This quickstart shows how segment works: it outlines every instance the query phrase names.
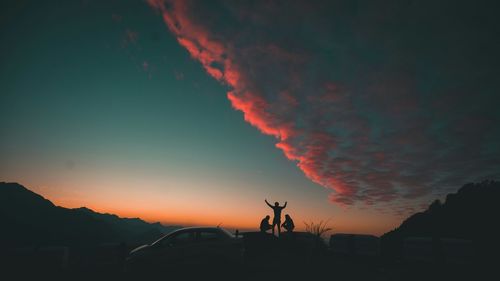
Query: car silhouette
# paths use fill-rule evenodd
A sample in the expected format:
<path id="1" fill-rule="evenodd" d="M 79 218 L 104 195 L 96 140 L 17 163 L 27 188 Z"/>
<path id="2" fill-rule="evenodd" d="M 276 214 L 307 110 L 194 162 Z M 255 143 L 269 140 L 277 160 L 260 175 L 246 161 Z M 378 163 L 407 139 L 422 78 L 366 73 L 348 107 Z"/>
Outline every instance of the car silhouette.
<path id="1" fill-rule="evenodd" d="M 236 237 L 228 231 L 219 227 L 190 227 L 176 230 L 162 237 L 153 243 L 141 246 L 131 251 L 126 260 L 125 269 L 130 272 L 150 270 L 158 271 L 185 268 L 195 268 L 201 266 L 208 266 L 212 268 L 216 266 L 239 265 L 243 262 L 243 253 L 244 249 L 242 239 Z"/>

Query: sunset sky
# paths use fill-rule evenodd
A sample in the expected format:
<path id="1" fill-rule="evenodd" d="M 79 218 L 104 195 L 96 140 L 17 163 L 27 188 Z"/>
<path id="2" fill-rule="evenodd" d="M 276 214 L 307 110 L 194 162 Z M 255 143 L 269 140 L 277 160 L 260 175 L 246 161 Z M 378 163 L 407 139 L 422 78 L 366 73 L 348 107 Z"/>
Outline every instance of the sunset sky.
<path id="1" fill-rule="evenodd" d="M 17 1 L 0 3 L 0 181 L 18 182 L 65 208 L 85 206 L 97 211 L 171 224 L 194 225 L 222 225 L 231 228 L 257 228 L 262 217 L 272 212 L 263 200 L 289 202 L 284 212 L 291 215 L 300 229 L 304 222 L 328 220 L 334 232 L 382 234 L 395 227 L 408 215 L 426 208 L 432 201 L 458 189 L 466 182 L 500 178 L 500 106 L 498 75 L 500 41 L 497 10 L 479 5 L 473 9 L 456 1 L 385 1 L 383 6 L 370 1 L 264 1 L 250 2 L 228 1 Z"/>

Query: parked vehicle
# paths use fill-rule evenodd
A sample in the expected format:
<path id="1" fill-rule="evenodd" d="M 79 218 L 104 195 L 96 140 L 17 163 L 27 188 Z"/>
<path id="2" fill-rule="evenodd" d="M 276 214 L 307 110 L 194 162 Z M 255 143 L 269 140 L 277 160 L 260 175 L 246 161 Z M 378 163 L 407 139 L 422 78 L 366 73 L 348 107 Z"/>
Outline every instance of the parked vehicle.
<path id="1" fill-rule="evenodd" d="M 335 234 L 331 236 L 329 241 L 330 247 L 330 251 L 334 254 L 363 257 L 377 257 L 380 253 L 380 242 L 378 237 L 371 235 L 349 234 Z"/>
<path id="2" fill-rule="evenodd" d="M 421 237 L 409 237 L 404 239 L 403 250 L 403 260 L 408 263 L 429 263 L 457 265 L 464 264 L 469 264 L 473 262 L 475 254 L 472 241 L 463 239 L 443 238 Z"/>
<path id="3" fill-rule="evenodd" d="M 192 227 L 190 228 L 183 228 L 172 232 L 164 236 L 151 244 L 141 246 L 131 251 L 126 261 L 126 270 L 130 271 L 145 270 L 159 270 L 177 268 L 185 266 L 194 266 L 205 265 L 209 266 L 238 264 L 242 262 L 243 254 L 243 244 L 241 239 L 236 237 L 225 229 L 218 227 Z"/>
<path id="4" fill-rule="evenodd" d="M 320 236 L 305 232 L 287 232 L 281 233 L 281 236 L 277 237 L 269 233 L 259 232 L 247 232 L 242 233 L 245 247 L 245 262 L 247 266 L 266 267 L 273 268 L 278 265 L 285 266 L 296 263 L 301 263 L 314 261 L 315 259 L 324 257 L 327 251 L 327 247 L 325 242 Z"/>
<path id="5" fill-rule="evenodd" d="M 439 253 L 437 253 L 437 247 L 433 244 L 436 244 L 436 240 L 434 240 L 430 237 L 409 237 L 404 239 L 403 246 L 403 260 L 408 263 L 432 263 L 436 261 L 439 257 Z"/>

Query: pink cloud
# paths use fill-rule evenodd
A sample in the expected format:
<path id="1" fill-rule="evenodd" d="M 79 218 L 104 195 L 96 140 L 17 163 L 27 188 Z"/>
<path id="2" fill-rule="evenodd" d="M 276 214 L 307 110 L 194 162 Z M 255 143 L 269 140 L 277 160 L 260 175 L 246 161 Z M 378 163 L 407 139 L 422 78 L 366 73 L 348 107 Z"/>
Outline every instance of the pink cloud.
<path id="1" fill-rule="evenodd" d="M 284 154 L 289 160 L 296 161 L 298 166 L 310 180 L 335 192 L 330 197 L 333 202 L 345 204 L 352 204 L 358 189 L 354 182 L 343 181 L 343 176 L 341 172 L 332 172 L 329 168 L 330 162 L 335 161 L 327 155 L 337 146 L 335 137 L 323 131 L 307 132 L 296 127 L 294 121 L 277 114 L 274 109 L 283 103 L 285 108 L 291 108 L 299 106 L 299 100 L 293 93 L 294 88 L 288 85 L 291 90 L 284 89 L 276 94 L 279 101 L 278 105 L 272 102 L 267 96 L 261 93 L 252 76 L 244 66 L 240 58 L 233 49 L 231 42 L 223 42 L 218 40 L 215 35 L 191 18 L 188 2 L 175 2 L 169 3 L 168 8 L 163 1 L 155 1 L 149 0 L 150 5 L 162 13 L 164 20 L 171 32 L 175 34 L 179 43 L 189 52 L 192 57 L 200 62 L 209 75 L 226 84 L 232 89 L 226 95 L 235 109 L 243 112 L 244 119 L 263 133 L 274 137 L 278 140 L 276 147 L 282 150 Z M 274 44 L 268 44 L 244 49 L 244 54 L 251 56 L 262 56 L 271 57 L 278 65 L 283 64 L 298 66 L 306 61 L 307 56 L 288 51 Z M 334 83 L 327 82 L 322 90 L 323 94 L 311 99 L 312 103 L 335 103 L 345 100 L 345 96 Z M 301 83 L 300 79 L 292 73 L 293 84 L 297 85 Z M 352 166 L 353 162 L 345 161 L 343 162 Z"/>
<path id="2" fill-rule="evenodd" d="M 413 199 L 428 196 L 438 183 L 465 180 L 465 176 L 446 176 L 452 169 L 461 170 L 454 161 L 458 153 L 437 137 L 431 123 L 433 116 L 427 110 L 433 110 L 450 99 L 438 97 L 428 103 L 418 90 L 418 76 L 400 57 L 405 52 L 396 48 L 400 45 L 385 37 L 385 11 L 382 18 L 371 16 L 359 21 L 346 21 L 355 36 L 353 45 L 344 46 L 347 35 L 326 24 L 331 20 L 330 15 L 320 18 L 323 5 L 298 3 L 289 3 L 286 14 L 276 12 L 279 8 L 276 3 L 262 3 L 253 5 L 222 1 L 220 9 L 203 8 L 203 2 L 148 0 L 149 5 L 161 14 L 168 28 L 193 59 L 198 60 L 208 74 L 229 88 L 227 96 L 233 108 L 243 113 L 243 118 L 262 133 L 274 137 L 278 148 L 312 181 L 332 191 L 329 197 L 332 202 L 347 205 L 362 202 L 367 205 L 380 204 L 403 198 Z M 478 117 L 474 119 L 461 118 L 453 124 L 491 129 L 489 123 Z M 468 156 L 478 163 L 488 162 L 469 148 Z M 458 129 L 445 132 L 446 136 L 457 134 L 471 134 Z M 365 44 L 373 48 L 356 54 L 355 49 L 365 48 Z M 385 61 L 376 57 L 388 53 Z M 475 142 L 460 136 L 460 141 Z M 384 42 L 373 42 L 380 37 Z"/>

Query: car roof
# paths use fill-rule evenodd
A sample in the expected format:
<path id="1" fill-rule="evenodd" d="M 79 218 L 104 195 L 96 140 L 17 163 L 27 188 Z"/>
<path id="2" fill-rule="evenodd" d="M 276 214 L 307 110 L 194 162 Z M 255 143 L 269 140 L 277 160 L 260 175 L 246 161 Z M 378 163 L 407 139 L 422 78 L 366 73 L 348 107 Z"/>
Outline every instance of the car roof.
<path id="1" fill-rule="evenodd" d="M 157 243 L 158 242 L 168 236 L 172 235 L 176 233 L 187 231 L 201 231 L 205 230 L 218 231 L 222 233 L 226 233 L 219 227 L 185 227 L 183 228 L 177 229 L 170 232 L 164 235 L 160 238 L 152 243 L 153 244 Z"/>
<path id="2" fill-rule="evenodd" d="M 221 228 L 219 227 L 183 227 L 185 228 L 178 229 L 175 231 L 179 231 L 196 230 L 221 230 Z"/>

